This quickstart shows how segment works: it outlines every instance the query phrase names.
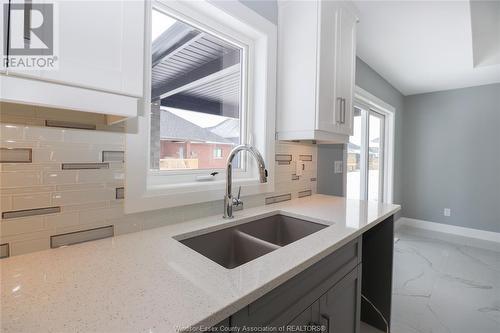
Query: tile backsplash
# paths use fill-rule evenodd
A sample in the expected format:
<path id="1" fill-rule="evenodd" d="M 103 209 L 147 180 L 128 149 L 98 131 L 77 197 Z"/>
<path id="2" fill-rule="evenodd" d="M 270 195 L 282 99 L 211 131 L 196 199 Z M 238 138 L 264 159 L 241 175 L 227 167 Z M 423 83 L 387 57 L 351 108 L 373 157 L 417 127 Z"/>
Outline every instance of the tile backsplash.
<path id="1" fill-rule="evenodd" d="M 125 136 L 119 127 L 107 126 L 100 115 L 89 114 L 2 103 L 0 107 L 0 147 L 4 151 L 18 149 L 31 152 L 31 160 L 26 163 L 26 157 L 19 151 L 6 156 L 5 162 L 0 162 L 0 208 L 2 215 L 0 222 L 0 243 L 2 247 L 2 256 L 11 256 L 51 248 L 51 238 L 77 232 L 107 227 L 115 235 L 142 230 L 221 213 L 223 205 L 221 200 L 129 215 L 124 215 L 124 162 Z M 244 198 L 246 207 L 268 204 L 316 193 L 317 147 L 310 144 L 278 142 L 276 146 L 277 161 L 275 169 L 275 192 Z M 78 123 L 86 124 L 85 129 L 78 128 Z"/>

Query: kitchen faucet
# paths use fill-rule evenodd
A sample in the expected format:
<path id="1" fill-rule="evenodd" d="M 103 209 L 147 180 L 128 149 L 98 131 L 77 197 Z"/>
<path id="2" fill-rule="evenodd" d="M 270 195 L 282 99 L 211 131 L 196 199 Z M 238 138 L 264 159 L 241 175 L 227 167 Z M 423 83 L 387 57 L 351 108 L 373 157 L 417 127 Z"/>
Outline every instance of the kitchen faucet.
<path id="1" fill-rule="evenodd" d="M 226 166 L 226 192 L 224 198 L 224 213 L 223 217 L 229 219 L 233 218 L 233 206 L 238 206 L 244 203 L 239 199 L 240 195 L 241 187 L 237 198 L 232 198 L 232 162 L 234 158 L 239 152 L 244 150 L 249 152 L 253 155 L 256 160 L 258 165 L 259 175 L 259 179 L 261 183 L 266 183 L 268 174 L 265 167 L 265 163 L 261 155 L 257 149 L 249 145 L 239 145 L 234 148 L 230 153 L 227 159 Z"/>

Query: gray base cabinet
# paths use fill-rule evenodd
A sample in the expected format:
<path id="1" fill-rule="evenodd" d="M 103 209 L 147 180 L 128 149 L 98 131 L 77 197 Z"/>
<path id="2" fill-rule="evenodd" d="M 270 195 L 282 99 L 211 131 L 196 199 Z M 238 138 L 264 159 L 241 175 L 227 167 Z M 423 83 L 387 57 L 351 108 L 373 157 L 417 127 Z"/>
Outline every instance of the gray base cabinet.
<path id="1" fill-rule="evenodd" d="M 386 320 L 390 324 L 392 286 L 393 242 L 394 231 L 393 226 L 393 216 L 389 216 L 382 222 L 347 244 L 239 311 L 221 323 L 226 331 L 231 327 L 238 328 L 242 331 L 262 331 L 266 327 L 277 332 L 302 332 L 359 333 L 361 320 L 384 331 L 386 327 L 378 312 L 365 302 L 361 302 L 361 294 L 365 295 L 380 311 Z"/>
<path id="2" fill-rule="evenodd" d="M 315 302 L 287 324 L 287 328 L 295 327 L 314 326 L 319 326 L 320 320 L 320 306 L 319 300 Z"/>
<path id="3" fill-rule="evenodd" d="M 229 319 L 229 325 L 233 327 L 246 328 L 259 328 L 268 327 L 281 329 L 277 331 L 300 331 L 300 326 L 316 326 L 321 332 L 352 333 L 359 333 L 361 274 L 361 237 L 352 241 L 262 297 L 233 315 Z"/>
<path id="4" fill-rule="evenodd" d="M 360 297 L 360 266 L 358 266 L 333 287 L 310 306 L 286 325 L 285 331 L 297 331 L 306 326 L 313 326 L 323 332 L 359 332 L 360 306 L 359 307 Z"/>
<path id="5" fill-rule="evenodd" d="M 359 332 L 360 312 L 360 293 L 361 281 L 360 276 L 361 264 L 357 268 L 352 271 L 324 295 L 319 299 L 320 323 L 324 328 L 324 332 Z"/>

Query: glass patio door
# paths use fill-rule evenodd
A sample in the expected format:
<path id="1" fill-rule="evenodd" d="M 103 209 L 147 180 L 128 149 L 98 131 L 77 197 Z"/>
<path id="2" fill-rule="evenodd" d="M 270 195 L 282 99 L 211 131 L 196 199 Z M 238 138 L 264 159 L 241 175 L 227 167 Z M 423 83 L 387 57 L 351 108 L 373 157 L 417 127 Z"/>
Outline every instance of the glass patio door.
<path id="1" fill-rule="evenodd" d="M 385 162 L 384 158 L 385 116 L 361 104 L 355 104 L 354 111 L 353 135 L 350 137 L 347 150 L 347 185 L 346 194 L 347 198 L 356 199 L 361 199 L 375 201 L 383 201 L 384 167 Z"/>

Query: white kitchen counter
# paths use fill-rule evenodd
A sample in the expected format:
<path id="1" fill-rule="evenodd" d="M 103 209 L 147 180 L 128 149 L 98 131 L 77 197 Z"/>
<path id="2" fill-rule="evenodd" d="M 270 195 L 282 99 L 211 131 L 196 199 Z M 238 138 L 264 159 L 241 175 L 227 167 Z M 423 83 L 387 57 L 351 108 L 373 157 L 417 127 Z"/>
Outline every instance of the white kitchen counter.
<path id="1" fill-rule="evenodd" d="M 1 260 L 1 289 L 0 332 L 170 332 L 196 325 L 211 326 L 219 322 L 344 245 L 400 209 L 398 205 L 354 200 L 322 195 L 315 196 L 235 212 L 235 218 L 230 221 L 214 216 L 92 242 L 13 257 Z M 177 241 L 171 237 L 187 233 L 191 236 L 231 226 L 278 213 L 331 226 L 231 270 L 226 269 Z"/>

